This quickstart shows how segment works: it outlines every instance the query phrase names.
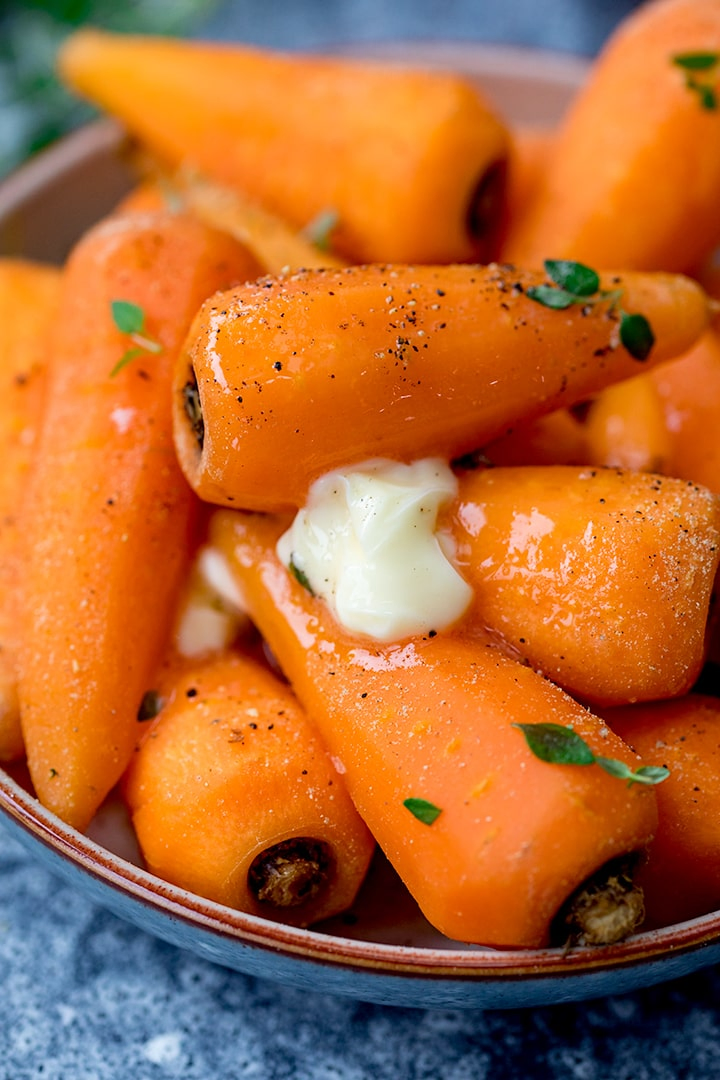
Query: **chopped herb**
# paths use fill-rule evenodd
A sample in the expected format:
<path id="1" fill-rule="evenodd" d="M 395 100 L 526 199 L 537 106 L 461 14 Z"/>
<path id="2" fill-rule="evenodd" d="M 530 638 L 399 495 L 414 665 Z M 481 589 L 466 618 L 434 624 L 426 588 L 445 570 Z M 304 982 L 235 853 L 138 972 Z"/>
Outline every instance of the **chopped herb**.
<path id="1" fill-rule="evenodd" d="M 315 247 L 322 251 L 328 251 L 331 247 L 332 234 L 339 221 L 339 216 L 336 210 L 329 209 L 321 212 L 303 230 L 304 235 Z"/>
<path id="2" fill-rule="evenodd" d="M 164 700 L 157 690 L 148 690 L 143 697 L 137 715 L 138 722 L 145 722 L 155 718 L 164 706 Z"/>
<path id="3" fill-rule="evenodd" d="M 305 571 L 300 568 L 295 561 L 294 555 L 291 556 L 288 566 L 289 571 L 302 587 L 304 588 L 309 592 L 311 596 L 315 595 L 314 591 Z"/>
<path id="4" fill-rule="evenodd" d="M 622 295 L 622 290 L 601 290 L 599 277 L 596 271 L 580 263 L 567 260 L 545 260 L 544 267 L 553 284 L 543 284 L 527 288 L 526 293 L 529 298 L 550 309 L 563 310 L 575 304 L 586 306 L 609 300 L 612 311 L 617 309 L 620 319 L 620 342 L 633 358 L 640 361 L 646 360 L 655 342 L 653 331 L 647 319 L 642 314 L 630 314 L 618 306 Z"/>
<path id="5" fill-rule="evenodd" d="M 428 801 L 418 798 L 409 798 L 403 801 L 403 805 L 417 819 L 424 824 L 431 825 L 435 822 L 442 812 L 441 808 Z"/>
<path id="6" fill-rule="evenodd" d="M 663 766 L 641 766 L 635 770 L 623 762 L 616 759 L 596 756 L 588 744 L 568 726 L 542 722 L 524 724 L 516 723 L 512 725 L 521 730 L 525 736 L 528 746 L 535 756 L 549 764 L 574 765 L 597 765 L 612 776 L 628 781 L 628 786 L 637 783 L 652 785 L 660 783 L 669 776 L 669 770 Z"/>
<path id="7" fill-rule="evenodd" d="M 715 111 L 718 107 L 718 99 L 715 87 L 712 83 L 702 79 L 714 78 L 717 73 L 717 68 L 720 63 L 720 53 L 713 52 L 698 51 L 678 54 L 671 57 L 672 63 L 683 70 L 685 77 L 685 87 L 697 95 L 702 109 L 709 111 Z M 699 78 L 696 73 L 702 73 L 703 77 Z"/>
<path id="8" fill-rule="evenodd" d="M 127 335 L 133 343 L 133 347 L 126 351 L 110 372 L 110 378 L 114 377 L 126 366 L 136 358 L 146 353 L 159 353 L 162 349 L 160 343 L 144 334 L 145 315 L 143 310 L 140 306 L 129 301 L 121 300 L 112 300 L 111 305 L 111 312 L 113 321 L 117 329 L 122 333 Z"/>

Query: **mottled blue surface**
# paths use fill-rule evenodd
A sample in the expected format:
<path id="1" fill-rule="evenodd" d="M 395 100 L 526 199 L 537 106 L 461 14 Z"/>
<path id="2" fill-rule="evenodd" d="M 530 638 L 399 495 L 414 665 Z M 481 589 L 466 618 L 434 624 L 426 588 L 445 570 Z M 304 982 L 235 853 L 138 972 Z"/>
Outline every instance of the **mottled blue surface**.
<path id="1" fill-rule="evenodd" d="M 499 1012 L 427 1010 L 419 999 L 413 1008 L 388 1008 L 289 988 L 222 969 L 151 937 L 90 902 L 85 896 L 51 876 L 0 826 L 0 1080 L 156 1080 L 173 1077 L 196 1080 L 361 1080 L 366 1077 L 400 1080 L 514 1080 L 543 1076 L 567 1080 L 702 1080 L 720 1076 L 720 974 L 715 968 L 651 989 L 577 1005 Z M 539 0 L 475 3 L 466 0 L 337 0 L 246 0 L 221 6 L 204 27 L 208 35 L 233 37 L 281 47 L 315 47 L 351 39 L 430 38 L 498 41 L 593 53 L 628 3 Z"/>

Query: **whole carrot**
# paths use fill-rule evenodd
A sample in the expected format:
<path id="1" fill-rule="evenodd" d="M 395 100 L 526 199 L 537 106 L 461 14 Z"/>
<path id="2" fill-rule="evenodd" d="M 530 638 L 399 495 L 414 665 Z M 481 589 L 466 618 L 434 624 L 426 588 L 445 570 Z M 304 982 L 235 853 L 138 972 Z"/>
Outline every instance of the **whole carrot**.
<path id="1" fill-rule="evenodd" d="M 655 800 L 649 788 L 621 783 L 598 767 L 562 766 L 538 760 L 515 725 L 540 719 L 573 728 L 599 754 L 613 755 L 631 767 L 638 760 L 594 717 L 533 670 L 509 660 L 485 642 L 439 633 L 384 646 L 341 629 L 324 605 L 287 572 L 273 551 L 283 523 L 267 516 L 222 511 L 211 519 L 211 540 L 229 560 L 252 614 L 344 777 L 357 808 L 431 923 L 452 938 L 498 946 L 539 946 L 548 942 L 552 920 L 573 891 L 608 861 L 643 848 L 655 829 Z M 625 933 L 634 925 L 637 910 L 629 923 L 622 919 Z"/>
<path id="2" fill-rule="evenodd" d="M 461 476 L 457 500 L 448 508 L 446 524 L 455 542 L 455 562 L 475 595 L 465 620 L 497 630 L 525 661 L 581 700 L 607 705 L 686 694 L 697 678 L 705 656 L 707 620 L 720 551 L 720 500 L 705 489 L 678 479 L 614 469 L 551 467 L 492 468 Z"/>
<path id="3" fill-rule="evenodd" d="M 671 769 L 669 778 L 657 788 L 659 817 L 657 832 L 649 847 L 647 861 L 638 871 L 637 880 L 643 884 L 648 928 L 662 927 L 707 913 L 720 906 L 720 837 L 717 826 L 720 809 L 720 699 L 700 694 L 692 694 L 674 701 L 650 703 L 606 710 L 603 714 L 609 725 L 641 754 L 649 753 Z"/>
<path id="4" fill-rule="evenodd" d="M 27 549 L 22 510 L 42 406 L 47 340 L 59 315 L 59 271 L 52 267 L 24 261 L 0 259 L 0 441 L 2 461 L 0 479 L 0 761 L 9 761 L 21 757 L 24 749 L 17 696 L 18 624 L 18 593 L 24 578 Z"/>
<path id="5" fill-rule="evenodd" d="M 77 246 L 64 273 L 60 311 L 49 353 L 47 400 L 30 487 L 23 539 L 29 553 L 23 599 L 23 639 L 19 690 L 23 730 L 33 782 L 42 802 L 70 824 L 83 829 L 128 762 L 136 737 L 136 713 L 165 642 L 177 589 L 190 553 L 195 501 L 178 468 L 173 450 L 169 394 L 170 376 L 182 338 L 199 304 L 213 291 L 253 275 L 258 267 L 245 250 L 229 238 L 180 215 L 117 216 L 94 228 Z"/>
<path id="6" fill-rule="evenodd" d="M 343 779 L 336 770 L 290 689 L 257 661 L 226 650 L 205 661 L 175 662 L 155 686 L 153 698 L 160 710 L 131 763 L 123 787 L 140 845 L 150 871 L 201 896 L 251 913 L 302 926 L 339 914 L 350 906 L 364 878 L 375 844 L 348 796 Z"/>
<path id="7" fill-rule="evenodd" d="M 174 165 L 189 162 L 210 178 L 235 187 L 299 229 L 327 211 L 337 214 L 332 246 L 354 261 L 455 261 L 492 258 L 503 213 L 508 132 L 470 80 L 442 72 L 432 73 L 353 59 L 277 53 L 239 45 L 228 46 L 116 35 L 86 30 L 71 36 L 59 54 L 59 70 L 68 85 L 117 117 L 154 152 Z"/>
<path id="8" fill-rule="evenodd" d="M 650 364 L 678 355 L 693 343 L 709 323 L 706 295 L 690 279 L 668 275 L 630 275 L 597 281 L 598 293 L 557 311 L 527 295 L 535 288 L 548 305 L 562 295 L 543 274 L 492 265 L 436 267 L 353 267 L 335 271 L 314 270 L 261 281 L 210 299 L 197 316 L 177 365 L 174 395 L 176 443 L 183 471 L 202 499 L 262 511 L 302 505 L 310 483 L 324 472 L 375 456 L 408 460 L 429 455 L 455 457 L 484 445 L 517 423 L 582 398 L 612 382 L 636 373 L 641 362 L 620 344 L 621 310 L 647 318 L 656 342 L 641 354 Z M 615 299 L 602 299 L 602 290 L 610 290 Z"/>
<path id="9" fill-rule="evenodd" d="M 576 259 L 604 268 L 688 270 L 716 245 L 720 237 L 720 108 L 718 102 L 720 67 L 720 7 L 715 0 L 661 0 L 643 5 L 623 21 L 608 42 L 561 125 L 539 191 L 527 215 L 516 218 L 501 257 L 537 266 L 547 257 Z"/>

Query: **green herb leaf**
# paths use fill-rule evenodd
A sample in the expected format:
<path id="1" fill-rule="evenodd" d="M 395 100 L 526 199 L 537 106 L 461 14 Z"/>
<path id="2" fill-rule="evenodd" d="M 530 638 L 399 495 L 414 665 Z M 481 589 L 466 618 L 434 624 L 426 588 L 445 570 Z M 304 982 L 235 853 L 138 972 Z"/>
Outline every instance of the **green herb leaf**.
<path id="1" fill-rule="evenodd" d="M 142 308 L 132 302 L 121 300 L 113 300 L 111 304 L 112 317 L 116 327 L 121 332 L 127 334 L 139 333 L 143 330 L 145 316 Z"/>
<path id="2" fill-rule="evenodd" d="M 539 303 L 548 308 L 560 310 L 565 309 L 578 302 L 578 298 L 572 293 L 558 287 L 546 285 L 540 285 L 536 286 L 531 286 L 526 289 L 526 295 L 531 299 Z"/>
<path id="3" fill-rule="evenodd" d="M 699 51 L 679 54 L 672 56 L 672 63 L 685 70 L 692 71 L 709 70 L 720 62 L 720 54 L 715 52 L 705 52 Z"/>
<path id="4" fill-rule="evenodd" d="M 155 718 L 159 714 L 165 703 L 163 698 L 157 690 L 149 690 L 144 695 L 137 713 L 137 718 L 138 722 L 145 722 Z"/>
<path id="5" fill-rule="evenodd" d="M 668 769 L 664 766 L 649 766 L 644 765 L 635 770 L 625 763 L 618 760 L 598 756 L 595 761 L 602 769 L 611 775 L 628 781 L 628 786 L 637 783 L 648 785 L 655 785 L 666 779 L 670 774 Z"/>
<path id="6" fill-rule="evenodd" d="M 323 211 L 303 229 L 304 236 L 316 247 L 322 251 L 328 251 L 331 246 L 332 233 L 339 223 L 339 216 L 337 211 L 330 209 Z"/>
<path id="7" fill-rule="evenodd" d="M 427 825 L 431 825 L 435 822 L 442 812 L 442 810 L 430 802 L 419 798 L 409 798 L 403 801 L 403 806 L 411 812 L 418 820 Z"/>
<path id="8" fill-rule="evenodd" d="M 126 351 L 110 372 L 110 378 L 114 377 L 126 366 L 139 356 L 143 354 L 145 350 L 141 348 L 135 347 Z"/>
<path id="9" fill-rule="evenodd" d="M 314 591 L 305 571 L 296 564 L 294 559 L 294 555 L 291 555 L 288 567 L 289 571 L 302 587 L 306 589 L 312 597 L 315 595 Z"/>
<path id="10" fill-rule="evenodd" d="M 110 378 L 114 377 L 126 366 L 139 356 L 143 354 L 145 350 L 135 347 L 126 351 L 110 372 Z"/>
<path id="11" fill-rule="evenodd" d="M 551 279 L 561 288 L 577 297 L 589 297 L 598 291 L 600 284 L 600 279 L 597 272 L 581 263 L 568 260 L 545 260 L 544 265 L 545 269 Z"/>
<path id="12" fill-rule="evenodd" d="M 552 723 L 512 724 L 523 732 L 529 747 L 535 756 L 546 762 L 554 764 L 589 765 L 594 763 L 595 757 L 587 743 L 569 727 Z"/>
<path id="13" fill-rule="evenodd" d="M 620 326 L 620 341 L 632 357 L 640 361 L 646 360 L 655 342 L 655 338 L 651 327 L 648 321 L 642 314 L 629 314 L 622 312 Z"/>
<path id="14" fill-rule="evenodd" d="M 713 111 L 717 109 L 718 101 L 716 93 L 713 86 L 701 83 L 692 78 L 688 78 L 686 84 L 688 88 L 697 93 L 702 108 L 709 111 Z"/>

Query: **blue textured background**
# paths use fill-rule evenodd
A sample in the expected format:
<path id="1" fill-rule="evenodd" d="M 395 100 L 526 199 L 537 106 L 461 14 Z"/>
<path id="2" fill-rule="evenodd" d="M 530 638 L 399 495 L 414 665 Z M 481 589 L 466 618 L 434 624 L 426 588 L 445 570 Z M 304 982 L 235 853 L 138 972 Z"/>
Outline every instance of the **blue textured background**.
<path id="1" fill-rule="evenodd" d="M 720 1076 L 720 975 L 713 970 L 653 989 L 579 1005 L 510 1012 L 442 1011 L 382 1007 L 288 989 L 221 969 L 155 940 L 89 903 L 84 897 L 48 875 L 0 827 L 0 1080 L 153 1080 L 178 1076 L 187 1080 L 361 1080 L 366 1077 L 413 1080 L 522 1080 L 526 1077 L 552 1077 L 561 1080 L 700 1080 Z M 540 46 L 592 54 L 630 3 L 568 0 L 508 0 L 504 3 L 473 3 L 468 0 L 337 0 L 249 0 L 218 5 L 196 32 L 283 47 L 316 47 L 352 39 L 422 38 L 469 39 Z"/>

